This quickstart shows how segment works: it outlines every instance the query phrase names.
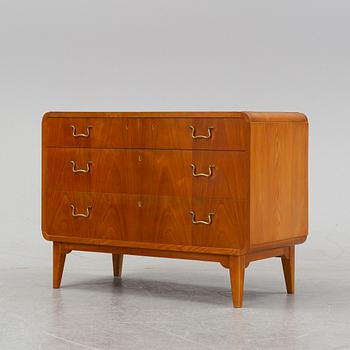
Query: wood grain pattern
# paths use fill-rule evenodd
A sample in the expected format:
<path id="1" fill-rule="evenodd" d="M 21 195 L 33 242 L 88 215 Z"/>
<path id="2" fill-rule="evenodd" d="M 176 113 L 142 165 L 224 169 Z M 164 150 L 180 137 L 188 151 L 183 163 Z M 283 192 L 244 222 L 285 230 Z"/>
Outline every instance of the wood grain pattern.
<path id="1" fill-rule="evenodd" d="M 250 241 L 252 246 L 299 237 L 307 235 L 308 219 L 308 124 L 304 122 L 286 123 L 256 123 L 251 125 L 251 175 L 250 182 L 251 206 L 250 212 L 251 224 Z"/>
<path id="2" fill-rule="evenodd" d="M 232 302 L 235 307 L 241 307 L 243 302 L 244 272 L 250 262 L 273 257 L 281 258 L 288 293 L 295 293 L 295 245 L 303 242 L 307 235 L 308 186 L 307 175 L 308 126 L 306 116 L 300 113 L 272 112 L 49 112 L 43 117 L 42 158 L 42 235 L 53 242 L 53 288 L 60 288 L 66 255 L 73 250 L 112 253 L 113 276 L 121 277 L 124 254 L 190 259 L 217 262 L 229 269 L 232 293 Z M 195 164 L 198 172 L 207 173 L 209 164 L 215 166 L 211 177 L 193 177 L 190 164 Z M 206 135 L 208 127 L 213 127 L 211 139 L 192 139 L 190 125 L 195 126 L 196 134 Z M 189 211 L 194 211 L 198 220 L 208 221 L 208 213 L 214 213 L 210 225 L 194 224 Z M 90 124 L 89 137 L 72 137 L 72 124 L 78 133 L 85 133 Z M 88 173 L 72 173 L 72 159 L 78 169 L 90 169 Z M 89 213 L 89 217 L 72 217 L 72 203 L 77 213 Z M 91 211 L 85 211 L 91 205 Z"/>
<path id="3" fill-rule="evenodd" d="M 48 117 L 43 121 L 44 137 L 44 145 L 50 147 L 71 147 L 104 148 L 139 148 L 172 149 L 199 149 L 222 150 L 246 150 L 247 134 L 248 130 L 246 122 L 242 119 L 209 119 L 199 118 L 195 119 L 183 118 L 99 118 L 92 117 L 82 118 L 58 118 Z M 211 139 L 192 139 L 190 125 L 196 127 L 196 134 L 207 135 L 207 127 L 213 127 Z M 72 124 L 76 127 L 79 133 L 86 133 L 87 127 L 92 126 L 90 136 L 86 138 L 82 137 L 76 138 L 72 136 Z"/>
<path id="4" fill-rule="evenodd" d="M 61 148 L 48 148 L 45 154 L 44 165 L 46 169 L 46 179 L 47 187 L 53 190 L 86 192 L 142 194 L 166 196 L 228 198 L 239 200 L 247 200 L 249 196 L 249 180 L 248 176 L 249 156 L 247 152 L 203 151 L 148 150 L 108 149 L 102 151 L 97 149 Z M 209 173 L 208 169 L 209 165 L 215 165 L 211 177 L 193 177 L 191 164 L 195 164 L 198 172 Z M 71 160 L 76 161 L 77 169 L 86 169 L 88 162 L 92 162 L 90 173 L 73 173 Z"/>
<path id="5" fill-rule="evenodd" d="M 248 210 L 247 202 L 224 199 L 217 199 L 203 200 L 195 198 L 184 198 L 160 196 L 129 195 L 68 192 L 53 192 L 48 196 L 47 207 L 47 226 L 43 230 L 58 241 L 62 236 L 88 239 L 142 242 L 223 248 L 243 248 L 245 243 L 244 238 L 246 221 L 245 217 Z M 207 218 L 208 212 L 215 212 L 212 225 L 192 225 L 190 210 L 194 210 L 199 218 Z M 87 218 L 74 218 L 71 214 L 71 203 L 77 208 L 77 212 L 85 213 L 87 207 L 91 206 L 91 216 Z"/>

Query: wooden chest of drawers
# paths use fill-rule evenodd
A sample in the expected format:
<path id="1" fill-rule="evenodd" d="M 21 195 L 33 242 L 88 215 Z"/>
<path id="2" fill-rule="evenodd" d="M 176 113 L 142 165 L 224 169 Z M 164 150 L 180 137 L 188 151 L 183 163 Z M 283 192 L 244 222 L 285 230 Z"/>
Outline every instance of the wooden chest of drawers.
<path id="1" fill-rule="evenodd" d="M 121 276 L 123 254 L 129 254 L 202 260 L 219 262 L 230 271 L 233 305 L 240 308 L 243 297 L 244 271 L 251 261 L 272 257 L 281 257 L 288 293 L 294 293 L 294 246 L 306 240 L 308 223 L 308 125 L 306 117 L 298 113 L 214 112 L 49 112 L 44 115 L 42 127 L 42 231 L 45 238 L 53 242 L 53 287 L 60 288 L 66 254 L 73 250 L 81 250 L 111 253 L 115 276 Z"/>

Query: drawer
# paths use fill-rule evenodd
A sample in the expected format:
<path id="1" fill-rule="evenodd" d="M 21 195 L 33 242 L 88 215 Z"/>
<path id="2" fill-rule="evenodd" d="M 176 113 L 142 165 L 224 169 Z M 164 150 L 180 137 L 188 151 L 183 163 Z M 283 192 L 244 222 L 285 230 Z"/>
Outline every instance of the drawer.
<path id="1" fill-rule="evenodd" d="M 43 126 L 43 146 L 55 147 L 113 148 L 145 148 L 170 149 L 245 150 L 247 145 L 247 123 L 242 119 L 232 118 L 134 118 L 112 117 L 108 118 L 98 117 L 87 118 L 49 117 L 44 119 Z"/>
<path id="2" fill-rule="evenodd" d="M 45 186 L 50 189 L 64 191 L 159 195 L 164 196 L 200 197 L 211 198 L 230 198 L 240 200 L 248 200 L 248 167 L 249 161 L 247 152 L 229 151 L 192 151 L 129 149 L 103 149 L 69 148 L 47 148 L 44 153 Z"/>
<path id="3" fill-rule="evenodd" d="M 193 246 L 232 248 L 240 248 L 244 246 L 244 235 L 247 228 L 247 220 L 248 206 L 246 201 L 235 201 L 226 199 L 206 201 L 198 199 L 184 198 L 128 195 L 120 194 L 98 194 L 71 192 L 50 192 L 44 200 L 45 221 L 43 223 L 43 231 L 52 238 L 62 237 L 81 238 L 81 242 L 87 239 L 144 242 Z M 214 213 L 209 224 L 195 223 L 191 221 L 208 221 L 208 213 Z M 88 217 L 78 216 L 74 215 L 83 215 Z"/>

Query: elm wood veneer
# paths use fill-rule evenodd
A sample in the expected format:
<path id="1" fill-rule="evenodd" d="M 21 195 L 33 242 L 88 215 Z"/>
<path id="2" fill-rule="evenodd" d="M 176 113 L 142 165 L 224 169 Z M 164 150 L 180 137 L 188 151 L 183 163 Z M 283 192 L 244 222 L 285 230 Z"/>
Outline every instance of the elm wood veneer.
<path id="1" fill-rule="evenodd" d="M 185 198 L 179 197 L 97 193 L 86 193 L 56 191 L 47 195 L 47 211 L 46 224 L 47 230 L 52 236 L 79 237 L 83 240 L 98 239 L 169 244 L 174 244 L 188 246 L 194 246 L 228 248 L 242 248 L 244 244 L 244 235 L 248 208 L 247 201 L 241 202 L 229 199 L 202 199 L 189 197 Z M 211 225 L 193 225 L 189 213 L 192 209 L 197 213 L 207 213 L 211 211 L 216 212 Z M 86 208 L 90 206 L 88 219 L 80 218 L 72 219 L 72 210 L 71 205 L 73 205 L 77 212 L 86 213 Z"/>
<path id="2" fill-rule="evenodd" d="M 248 126 L 242 119 L 236 118 L 208 119 L 203 117 L 195 120 L 195 126 L 194 135 L 201 134 L 206 135 L 214 129 L 209 145 L 205 138 L 191 139 L 192 129 L 188 128 L 193 124 L 190 118 L 163 118 L 157 118 L 149 116 L 148 118 L 123 117 L 122 113 L 120 117 L 110 118 L 99 118 L 90 116 L 85 118 L 72 116 L 67 118 L 48 118 L 45 122 L 45 142 L 48 147 L 81 147 L 104 148 L 126 148 L 175 149 L 194 149 L 227 150 L 245 150 L 247 146 L 247 140 L 245 136 L 247 132 Z M 72 137 L 72 124 L 76 134 L 87 134 L 92 137 Z"/>
<path id="3" fill-rule="evenodd" d="M 233 306 L 242 306 L 245 268 L 253 261 L 273 257 L 281 258 L 288 293 L 294 293 L 294 246 L 306 240 L 308 229 L 308 127 L 307 118 L 301 113 L 217 112 L 48 112 L 43 119 L 42 230 L 44 238 L 53 241 L 53 288 L 60 288 L 66 254 L 74 250 L 112 253 L 113 275 L 120 278 L 122 271 L 123 254 L 127 254 L 214 261 L 229 269 L 230 273 Z"/>
<path id="4" fill-rule="evenodd" d="M 239 200 L 249 200 L 249 176 L 241 176 L 241 172 L 248 174 L 248 157 L 247 152 L 223 151 L 194 151 L 184 150 L 180 152 L 176 150 L 104 149 L 102 153 L 100 149 L 72 148 L 47 148 L 44 161 L 47 166 L 47 187 L 52 190 L 86 192 L 144 194 L 163 196 L 225 198 L 233 198 Z M 202 176 L 192 177 L 193 172 L 211 174 L 211 181 Z M 73 168 L 77 171 L 84 170 L 77 173 L 73 172 Z M 135 174 L 142 174 L 142 176 L 135 176 Z M 88 177 L 85 171 L 89 172 Z"/>

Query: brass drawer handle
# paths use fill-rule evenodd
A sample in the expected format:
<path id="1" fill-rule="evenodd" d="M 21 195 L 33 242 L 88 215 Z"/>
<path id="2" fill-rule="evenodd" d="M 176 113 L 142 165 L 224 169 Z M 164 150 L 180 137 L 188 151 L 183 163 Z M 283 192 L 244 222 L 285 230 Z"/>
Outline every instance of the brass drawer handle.
<path id="1" fill-rule="evenodd" d="M 81 137 L 88 138 L 90 135 L 90 131 L 93 127 L 91 125 L 87 126 L 87 130 L 85 134 L 83 133 L 77 134 L 77 130 L 75 125 L 71 125 L 72 131 L 72 132 L 73 137 Z"/>
<path id="2" fill-rule="evenodd" d="M 192 223 L 195 224 L 201 224 L 210 225 L 212 222 L 212 216 L 215 214 L 213 213 L 209 213 L 208 216 L 208 221 L 198 220 L 197 222 L 196 217 L 196 216 L 195 212 L 191 211 L 189 213 L 191 214 L 192 218 Z"/>
<path id="3" fill-rule="evenodd" d="M 74 205 L 70 205 L 70 206 L 72 210 L 71 215 L 73 216 L 71 217 L 76 217 L 89 218 L 91 213 L 92 206 L 88 206 L 86 210 L 86 211 L 85 215 L 84 213 L 77 213 L 76 208 Z"/>
<path id="4" fill-rule="evenodd" d="M 77 169 L 77 165 L 75 161 L 70 161 L 70 162 L 72 165 L 72 169 L 73 173 L 89 173 L 91 170 L 91 166 L 93 163 L 92 161 L 88 161 L 86 165 L 86 169 Z"/>
<path id="5" fill-rule="evenodd" d="M 195 135 L 195 127 L 191 125 L 189 127 L 192 131 L 192 139 L 210 139 L 212 135 L 212 134 L 211 130 L 215 128 L 213 127 L 208 127 L 208 133 L 207 137 L 206 135 Z"/>
<path id="6" fill-rule="evenodd" d="M 189 165 L 193 168 L 192 171 L 192 175 L 195 177 L 203 176 L 206 177 L 211 177 L 213 173 L 212 170 L 215 166 L 213 165 L 209 165 L 208 168 L 209 171 L 208 174 L 204 173 L 196 173 L 196 165 L 194 164 Z"/>

